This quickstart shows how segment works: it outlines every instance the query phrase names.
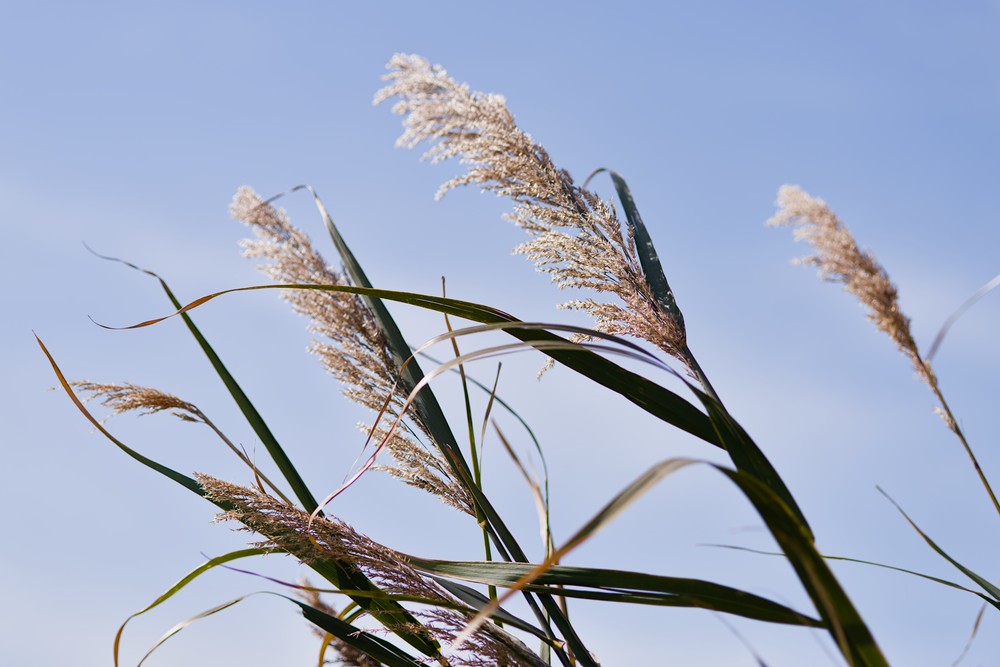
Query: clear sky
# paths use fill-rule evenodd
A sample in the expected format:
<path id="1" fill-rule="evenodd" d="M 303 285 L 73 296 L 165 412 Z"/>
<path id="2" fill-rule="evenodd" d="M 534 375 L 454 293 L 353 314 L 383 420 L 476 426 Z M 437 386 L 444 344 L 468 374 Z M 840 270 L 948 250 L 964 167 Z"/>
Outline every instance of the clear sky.
<path id="1" fill-rule="evenodd" d="M 953 556 L 990 579 L 996 578 L 997 520 L 958 445 L 933 414 L 931 394 L 853 300 L 788 260 L 805 253 L 784 230 L 764 229 L 779 185 L 792 182 L 825 199 L 890 271 L 923 349 L 952 309 L 1000 270 L 1000 187 L 1000 3 L 860 2 L 543 3 L 514 0 L 501 3 L 9 2 L 0 49 L 0 198 L 2 301 L 3 502 L 7 515 L 0 557 L 0 662 L 12 665 L 108 665 L 116 627 L 203 559 L 241 546 L 245 537 L 210 522 L 214 508 L 114 450 L 59 393 L 30 332 L 38 332 L 72 378 L 154 385 L 196 403 L 251 451 L 257 444 L 179 321 L 135 332 L 106 332 L 89 321 L 128 325 L 170 310 L 153 280 L 89 255 L 80 242 L 161 272 L 186 300 L 223 288 L 263 282 L 235 245 L 245 232 L 226 215 L 230 196 L 243 183 L 268 196 L 305 181 L 317 187 L 376 286 L 436 293 L 445 274 L 450 295 L 494 305 L 526 319 L 566 319 L 553 305 L 566 299 L 509 250 L 524 234 L 499 218 L 507 204 L 469 189 L 434 202 L 433 194 L 460 166 L 419 164 L 419 152 L 394 149 L 400 120 L 370 101 L 393 52 L 420 53 L 476 89 L 503 92 L 520 125 L 578 178 L 603 165 L 626 175 L 687 319 L 690 343 L 724 399 L 778 468 L 810 517 L 822 551 L 897 565 L 967 583 L 926 546 L 874 487 L 883 487 Z M 536 383 L 540 357 L 525 355 L 505 362 L 499 390 L 534 425 L 549 458 L 556 539 L 565 538 L 632 478 L 663 457 L 719 457 L 560 368 Z M 362 444 L 352 424 L 362 418 L 308 354 L 304 323 L 270 292 L 229 297 L 198 310 L 196 318 L 320 494 L 339 484 Z M 793 575 L 780 559 L 707 547 L 708 542 L 770 548 L 757 516 L 724 479 L 705 470 L 687 470 L 668 480 L 570 558 L 570 563 L 712 579 L 810 609 Z M 858 565 L 834 566 L 893 665 L 947 665 L 959 655 L 980 608 L 975 597 L 911 577 Z M 580 605 L 570 607 L 580 631 L 605 664 L 756 664 L 732 631 L 707 612 Z M 147 664 L 311 664 L 319 647 L 292 605 L 260 595 L 182 632 Z M 938 375 L 988 474 L 999 476 L 1000 297 L 992 296 L 959 322 L 936 361 Z M 479 534 L 431 500 L 372 475 L 331 508 L 389 546 L 427 557 L 478 558 Z M 110 429 L 141 451 L 185 472 L 203 471 L 247 483 L 247 475 L 204 432 L 166 417 L 109 421 Z M 122 648 L 127 665 L 176 622 L 241 594 L 271 586 L 262 580 L 220 570 L 129 627 Z M 729 620 L 770 665 L 840 664 L 825 642 L 804 631 Z M 487 480 L 527 542 L 537 534 L 529 498 L 498 450 L 487 444 Z M 991 665 L 1000 647 L 996 611 L 988 611 L 966 665 Z M 291 216 L 334 259 L 311 203 L 299 196 L 286 201 Z M 441 332 L 438 317 L 395 308 L 413 344 Z M 288 558 L 254 568 L 291 580 L 299 573 Z M 458 409 L 456 387 L 444 380 L 441 392 Z"/>

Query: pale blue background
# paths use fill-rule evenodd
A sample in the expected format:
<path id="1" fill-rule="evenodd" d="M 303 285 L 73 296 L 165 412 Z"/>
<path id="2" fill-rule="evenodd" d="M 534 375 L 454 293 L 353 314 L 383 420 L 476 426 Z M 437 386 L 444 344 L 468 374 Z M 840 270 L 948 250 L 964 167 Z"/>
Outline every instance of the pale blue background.
<path id="1" fill-rule="evenodd" d="M 445 274 L 451 295 L 496 305 L 527 319 L 566 319 L 552 305 L 565 299 L 508 250 L 524 236 L 499 218 L 507 204 L 469 189 L 434 203 L 432 194 L 459 166 L 421 166 L 417 153 L 394 150 L 399 120 L 370 102 L 387 59 L 396 51 L 421 53 L 475 88 L 503 92 L 520 123 L 578 178 L 603 165 L 627 176 L 687 318 L 692 346 L 728 404 L 772 459 L 800 500 L 826 552 L 881 561 L 959 580 L 874 489 L 881 484 L 952 554 L 990 579 L 996 577 L 997 521 L 957 443 L 933 415 L 931 395 L 851 299 L 788 261 L 803 252 L 785 231 L 764 230 L 778 186 L 790 181 L 827 200 L 890 271 L 924 348 L 951 309 L 999 270 L 1000 3 L 983 2 L 855 2 L 547 3 L 172 2 L 6 3 L 0 53 L 0 220 L 2 224 L 3 534 L 0 556 L 0 660 L 4 665 L 108 665 L 117 626 L 202 559 L 242 545 L 244 537 L 212 524 L 213 507 L 133 462 L 100 438 L 60 393 L 30 333 L 37 330 L 72 378 L 151 384 L 193 401 L 250 450 L 256 443 L 178 320 L 137 332 L 107 332 L 86 319 L 126 325 L 170 310 L 153 280 L 89 256 L 80 241 L 164 273 L 183 298 L 262 281 L 234 246 L 244 231 L 226 215 L 230 196 L 243 183 L 268 196 L 305 181 L 320 191 L 373 280 L 380 286 L 436 293 Z M 341 400 L 335 385 L 306 354 L 304 325 L 270 292 L 216 301 L 195 316 L 319 494 L 338 485 L 362 443 L 351 424 L 365 416 Z M 664 456 L 720 457 L 562 369 L 535 383 L 536 355 L 506 361 L 500 389 L 535 426 L 549 455 L 556 539 L 564 539 L 627 481 Z M 769 548 L 756 515 L 723 478 L 702 468 L 669 479 L 569 560 L 577 564 L 710 578 L 810 609 L 792 573 L 779 559 L 698 546 L 707 542 Z M 948 665 L 961 651 L 979 606 L 974 597 L 900 574 L 854 565 L 834 566 L 894 665 Z M 572 617 L 605 664 L 756 664 L 724 624 L 702 611 L 571 604 Z M 149 665 L 313 664 L 318 646 L 291 604 L 259 596 L 185 631 L 150 660 Z M 998 478 L 999 302 L 994 295 L 959 323 L 936 363 L 943 385 L 989 473 Z M 372 475 L 332 508 L 386 544 L 422 555 L 476 559 L 479 534 L 433 501 Z M 112 419 L 110 428 L 136 448 L 176 468 L 250 481 L 204 430 L 162 417 Z M 271 587 L 262 580 L 219 570 L 129 628 L 122 649 L 128 665 L 174 623 L 242 593 Z M 729 619 L 770 665 L 840 664 L 825 642 L 804 631 Z M 493 447 L 486 481 L 537 555 L 532 508 L 521 483 Z M 995 610 L 988 613 L 966 665 L 993 665 L 1000 643 Z M 394 308 L 414 344 L 441 331 L 439 317 Z M 301 196 L 287 201 L 290 213 L 333 258 L 312 205 Z M 299 572 L 289 559 L 252 566 L 290 580 Z M 457 409 L 455 386 L 447 379 L 441 394 Z M 523 452 L 527 444 L 514 426 L 505 426 Z"/>

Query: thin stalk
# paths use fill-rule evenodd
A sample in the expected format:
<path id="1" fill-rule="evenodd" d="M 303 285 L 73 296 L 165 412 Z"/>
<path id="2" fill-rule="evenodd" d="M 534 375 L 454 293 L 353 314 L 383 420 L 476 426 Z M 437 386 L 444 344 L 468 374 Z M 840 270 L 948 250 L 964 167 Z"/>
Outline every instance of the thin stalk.
<path id="1" fill-rule="evenodd" d="M 199 416 L 203 421 L 243 462 L 253 470 L 254 475 L 274 491 L 281 500 L 290 505 L 295 505 L 264 473 L 260 471 L 244 452 L 239 448 L 210 420 L 205 415 L 199 411 Z"/>
<path id="2" fill-rule="evenodd" d="M 694 356 L 689 347 L 685 344 L 681 352 L 689 368 L 693 372 L 707 394 L 722 406 L 722 401 Z"/>
<path id="3" fill-rule="evenodd" d="M 471 466 L 475 485 L 482 490 L 482 479 L 476 443 L 475 429 L 473 420 L 471 403 L 464 365 L 460 363 L 458 366 L 463 392 L 470 449 Z M 476 508 L 476 521 L 482 528 L 485 560 L 490 563 L 493 559 L 489 534 L 486 529 L 487 522 L 477 503 Z M 456 358 L 461 358 L 461 354 L 456 337 L 451 337 L 451 343 Z M 497 596 L 496 586 L 489 585 L 487 590 L 491 600 L 495 600 Z M 448 315 L 444 313 L 444 320 L 448 333 L 452 333 L 453 329 Z M 442 296 L 446 298 L 445 279 L 442 275 Z"/>
<path id="4" fill-rule="evenodd" d="M 919 362 L 923 369 L 929 385 L 940 404 L 946 418 L 946 423 L 950 430 L 957 436 L 973 466 L 996 511 L 1000 515 L 1000 503 L 963 432 L 959 426 L 939 386 L 937 378 L 926 361 L 918 358 Z"/>

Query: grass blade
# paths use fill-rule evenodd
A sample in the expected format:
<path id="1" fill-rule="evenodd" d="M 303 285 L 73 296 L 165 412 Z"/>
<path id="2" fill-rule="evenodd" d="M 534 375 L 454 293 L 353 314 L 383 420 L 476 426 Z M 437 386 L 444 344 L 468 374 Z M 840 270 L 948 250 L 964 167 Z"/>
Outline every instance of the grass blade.
<path id="1" fill-rule="evenodd" d="M 933 550 L 981 587 L 992 597 L 991 603 L 1000 610 L 1000 589 L 988 580 L 964 566 L 953 558 L 942 549 L 925 533 L 919 527 L 893 499 L 879 487 L 879 492 L 883 494 L 896 508 L 913 528 Z"/>
<path id="2" fill-rule="evenodd" d="M 202 619 L 215 614 L 241 602 L 254 594 L 244 595 L 216 606 L 204 611 L 178 623 L 157 640 L 136 665 L 139 667 L 161 646 L 168 640 L 190 625 Z"/>
<path id="3" fill-rule="evenodd" d="M 990 598 L 980 591 L 976 591 L 951 581 L 923 573 L 891 565 L 854 558 L 821 554 L 824 559 L 830 561 L 838 561 L 862 564 L 903 573 L 927 580 L 961 591 L 974 595 L 999 608 L 1000 604 Z M 714 544 L 705 546 L 710 546 L 772 556 L 785 556 L 781 553 L 767 551 L 732 545 Z"/>
<path id="4" fill-rule="evenodd" d="M 560 589 L 558 594 L 577 598 L 652 605 L 703 608 L 769 622 L 822 628 L 822 622 L 772 601 L 741 590 L 707 581 L 616 570 L 555 565 L 538 576 L 530 586 L 534 589 L 550 586 L 576 587 Z M 505 587 L 514 585 L 533 568 L 533 564 L 427 560 L 414 558 L 411 562 L 419 569 L 441 576 L 447 576 L 477 583 Z"/>
<path id="5" fill-rule="evenodd" d="M 654 416 L 713 445 L 721 447 L 718 435 L 708 417 L 689 402 L 675 393 L 578 346 L 574 349 L 553 349 L 545 353 L 561 364 L 610 389 Z M 111 329 L 133 329 L 152 325 L 175 315 L 182 315 L 218 297 L 239 292 L 274 289 L 308 289 L 369 295 L 452 315 L 485 324 L 505 324 L 507 333 L 526 343 L 567 343 L 565 339 L 549 332 L 518 327 L 522 321 L 500 310 L 472 302 L 407 292 L 359 287 L 300 284 L 279 284 L 250 286 L 219 291 L 196 299 L 169 315 L 144 321 L 134 325 L 123 327 L 100 326 Z"/>
<path id="6" fill-rule="evenodd" d="M 962 316 L 968 310 L 991 291 L 1000 285 L 1000 274 L 982 286 L 953 312 L 942 325 L 939 331 L 935 337 L 925 357 L 926 362 L 930 362 L 937 352 L 946 335 L 950 329 Z"/>
<path id="7" fill-rule="evenodd" d="M 397 627 L 401 624 L 409 623 L 418 624 L 417 620 L 400 605 L 390 600 L 366 576 L 347 565 L 331 561 L 310 563 L 313 569 L 336 587 L 380 593 L 377 599 L 357 597 L 356 602 L 389 627 Z M 146 457 L 133 450 L 116 438 L 89 412 L 76 395 L 50 353 L 37 335 L 36 340 L 50 363 L 62 387 L 81 413 L 108 439 L 131 457 L 204 498 L 205 492 L 195 479 L 191 478 Z M 439 654 L 439 645 L 421 635 L 404 629 L 397 631 L 398 636 L 426 654 L 432 656 Z M 211 501 L 225 511 L 233 509 L 230 503 Z"/>
<path id="8" fill-rule="evenodd" d="M 305 618 L 321 629 L 336 637 L 341 641 L 361 651 L 381 664 L 390 667 L 425 667 L 425 663 L 416 660 L 407 654 L 403 650 L 373 634 L 365 632 L 349 623 L 300 601 L 284 596 L 280 596 L 299 606 Z"/>
<path id="9" fill-rule="evenodd" d="M 139 662 L 139 667 L 165 642 L 190 625 L 202 619 L 215 614 L 258 594 L 269 594 L 287 600 L 300 607 L 306 619 L 350 646 L 357 649 L 383 665 L 391 667 L 424 667 L 424 663 L 419 662 L 394 645 L 382 639 L 305 603 L 280 594 L 268 591 L 259 591 L 230 600 L 193 616 L 177 624 L 163 635 L 147 652 Z"/>
<path id="10" fill-rule="evenodd" d="M 165 466 L 138 453 L 113 436 L 89 411 L 78 398 L 51 354 L 40 338 L 36 335 L 36 340 L 50 364 L 62 388 L 77 408 L 94 427 L 127 455 L 139 462 L 200 496 L 205 497 L 204 492 L 196 480 Z M 214 503 L 225 511 L 233 508 L 225 503 Z"/>
<path id="11" fill-rule="evenodd" d="M 792 566 L 841 652 L 852 667 L 888 667 L 888 663 L 866 625 L 823 558 L 816 549 L 810 530 L 772 489 L 753 475 L 713 465 L 718 470 L 732 480 L 751 501 Z"/>
<path id="12" fill-rule="evenodd" d="M 692 387 L 704 405 L 724 447 L 729 454 L 737 470 L 750 474 L 768 487 L 795 516 L 811 541 L 815 540 L 804 514 L 780 476 L 760 449 L 742 427 L 721 403 L 709 395 L 701 392 Z"/>
<path id="13" fill-rule="evenodd" d="M 647 284 L 650 288 L 660 310 L 678 323 L 680 330 L 684 331 L 684 319 L 667 280 L 654 245 L 639 213 L 630 189 L 622 176 L 614 170 L 603 168 L 593 171 L 586 181 L 605 171 L 610 176 L 626 216 L 627 223 L 632 232 L 637 253 Z"/>
<path id="14" fill-rule="evenodd" d="M 209 560 L 193 570 L 172 586 L 146 607 L 130 615 L 121 625 L 115 636 L 113 650 L 115 667 L 119 664 L 119 654 L 120 642 L 126 625 L 133 619 L 151 610 L 166 601 L 202 574 L 215 567 L 237 559 L 268 554 L 267 550 L 259 548 L 250 548 L 231 552 Z"/>
<path id="15" fill-rule="evenodd" d="M 196 326 L 190 316 L 185 312 L 180 315 L 190 332 L 235 401 L 249 424 L 305 509 L 310 512 L 316 509 L 316 501 L 295 467 L 255 407 L 204 336 Z M 120 259 L 102 255 L 90 250 L 94 254 L 105 260 L 117 262 L 155 278 L 174 307 L 179 310 L 183 307 L 164 279 L 156 273 Z"/>
<path id="16" fill-rule="evenodd" d="M 431 577 L 450 593 L 476 611 L 480 610 L 491 602 L 491 598 L 470 587 L 439 577 Z M 501 608 L 493 614 L 494 619 L 533 635 L 550 645 L 552 640 L 540 629 Z M 498 563 L 495 561 L 486 561 L 492 563 Z"/>

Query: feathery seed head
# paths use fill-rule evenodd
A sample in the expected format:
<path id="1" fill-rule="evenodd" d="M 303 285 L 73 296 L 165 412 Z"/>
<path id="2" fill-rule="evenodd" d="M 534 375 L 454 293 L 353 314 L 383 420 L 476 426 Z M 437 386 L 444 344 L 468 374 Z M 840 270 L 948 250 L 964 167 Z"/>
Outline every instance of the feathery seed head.
<path id="1" fill-rule="evenodd" d="M 476 516 L 473 500 L 466 487 L 454 481 L 448 465 L 436 451 L 429 450 L 421 446 L 397 427 L 390 435 L 387 427 L 377 427 L 372 434 L 373 440 L 380 442 L 385 441 L 385 448 L 392 456 L 396 462 L 396 466 L 375 466 L 379 469 L 409 485 L 437 496 L 442 502 L 471 516 Z M 359 424 L 359 429 L 367 433 L 371 430 L 363 424 Z"/>
<path id="2" fill-rule="evenodd" d="M 447 181 L 438 192 L 439 196 L 457 186 L 472 184 L 515 201 L 514 211 L 506 216 L 534 238 L 516 248 L 514 253 L 525 254 L 561 288 L 590 289 L 617 297 L 622 306 L 588 300 L 570 301 L 565 307 L 585 310 L 597 319 L 595 329 L 604 333 L 625 334 L 645 339 L 686 364 L 683 322 L 674 314 L 663 312 L 657 305 L 639 263 L 631 234 L 624 234 L 614 208 L 591 191 L 576 185 L 569 173 L 555 165 L 544 148 L 518 128 L 502 96 L 472 91 L 449 77 L 445 70 L 418 56 L 397 54 L 388 62 L 385 78 L 390 83 L 375 95 L 375 103 L 398 97 L 392 111 L 403 116 L 404 131 L 396 145 L 411 147 L 425 140 L 433 144 L 423 156 L 435 163 L 455 156 L 468 167 L 466 173 Z"/>
<path id="3" fill-rule="evenodd" d="M 217 521 L 236 521 L 268 539 L 263 545 L 288 553 L 307 563 L 332 559 L 358 569 L 389 595 L 412 596 L 456 606 L 462 605 L 432 579 L 415 570 L 405 556 L 357 532 L 347 524 L 335 518 L 321 517 L 312 518 L 309 513 L 252 488 L 230 483 L 199 473 L 196 478 L 209 499 L 229 503 L 234 509 L 219 515 Z M 492 625 L 486 624 L 467 642 L 462 650 L 449 657 L 449 663 L 456 666 L 483 667 L 487 665 L 501 665 L 513 667 L 537 664 L 537 658 L 520 641 Z M 453 642 L 473 615 L 452 609 L 436 607 L 413 613 L 427 623 L 421 628 L 442 642 Z"/>
<path id="4" fill-rule="evenodd" d="M 296 311 L 310 318 L 309 330 L 323 339 L 313 341 L 311 349 L 331 373 L 346 386 L 344 392 L 347 397 L 375 411 L 380 411 L 387 396 L 391 396 L 393 406 L 400 409 L 407 395 L 396 383 L 398 371 L 389 347 L 370 310 L 362 297 L 352 294 L 299 289 L 283 291 L 283 296 Z M 241 244 L 246 257 L 267 260 L 259 268 L 276 282 L 290 284 L 349 285 L 350 281 L 342 272 L 331 268 L 313 247 L 307 235 L 291 225 L 285 213 L 261 199 L 251 188 L 243 187 L 236 193 L 231 208 L 232 217 L 250 226 L 256 235 L 256 240 L 246 240 Z"/>
<path id="5" fill-rule="evenodd" d="M 90 394 L 86 401 L 100 398 L 101 405 L 112 410 L 114 415 L 136 410 L 142 416 L 170 410 L 173 415 L 184 421 L 206 423 L 206 417 L 196 406 L 173 395 L 156 389 L 127 383 L 121 384 L 106 384 L 83 381 L 76 381 L 69 383 L 79 390 Z"/>
<path id="6" fill-rule="evenodd" d="M 910 321 L 900 310 L 897 292 L 887 273 L 870 252 L 860 249 L 852 235 L 822 199 L 812 197 L 797 186 L 784 185 L 780 188 L 777 201 L 779 211 L 766 223 L 770 226 L 793 226 L 796 240 L 804 240 L 813 246 L 817 254 L 795 260 L 799 263 L 815 265 L 822 280 L 844 284 L 845 291 L 854 295 L 868 311 L 868 317 L 878 329 L 890 336 L 901 351 L 909 357 L 923 380 L 933 386 L 933 376 L 928 363 L 922 360 L 910 329 Z"/>

